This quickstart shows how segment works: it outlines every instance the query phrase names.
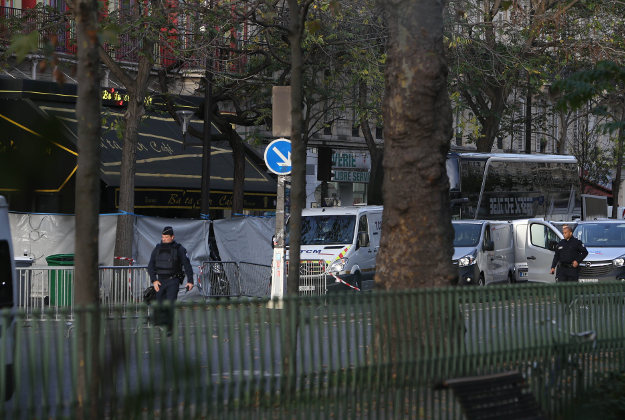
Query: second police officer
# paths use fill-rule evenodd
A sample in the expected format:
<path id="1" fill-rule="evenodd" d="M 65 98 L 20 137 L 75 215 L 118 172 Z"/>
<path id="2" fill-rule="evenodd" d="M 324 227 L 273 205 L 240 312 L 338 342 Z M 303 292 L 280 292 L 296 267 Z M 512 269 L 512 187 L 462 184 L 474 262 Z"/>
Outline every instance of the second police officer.
<path id="1" fill-rule="evenodd" d="M 577 282 L 579 278 L 579 265 L 589 253 L 583 243 L 572 235 L 573 233 L 570 225 L 563 225 L 563 232 L 564 238 L 557 245 L 551 267 L 551 274 L 554 274 L 557 265 L 556 282 Z"/>

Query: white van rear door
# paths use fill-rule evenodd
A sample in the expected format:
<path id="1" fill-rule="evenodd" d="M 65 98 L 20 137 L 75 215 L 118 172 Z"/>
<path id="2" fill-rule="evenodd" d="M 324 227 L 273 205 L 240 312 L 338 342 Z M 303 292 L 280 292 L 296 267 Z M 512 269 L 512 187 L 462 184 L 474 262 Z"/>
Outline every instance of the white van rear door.
<path id="1" fill-rule="evenodd" d="M 550 273 L 551 264 L 554 256 L 554 251 L 549 249 L 549 242 L 555 241 L 557 244 L 563 237 L 556 228 L 549 223 L 541 219 L 530 219 L 528 223 L 526 243 L 526 256 L 528 268 L 528 280 L 534 282 L 551 283 L 555 282 L 555 276 Z"/>
<path id="2" fill-rule="evenodd" d="M 349 266 L 358 265 L 360 272 L 361 280 L 372 280 L 375 272 L 375 260 L 376 258 L 375 243 L 372 243 L 372 226 L 370 226 L 371 222 L 368 218 L 368 214 L 366 213 L 360 215 L 358 221 L 356 243 L 357 248 L 349 259 Z M 358 238 L 361 232 L 367 233 L 370 241 L 363 246 L 358 246 Z"/>

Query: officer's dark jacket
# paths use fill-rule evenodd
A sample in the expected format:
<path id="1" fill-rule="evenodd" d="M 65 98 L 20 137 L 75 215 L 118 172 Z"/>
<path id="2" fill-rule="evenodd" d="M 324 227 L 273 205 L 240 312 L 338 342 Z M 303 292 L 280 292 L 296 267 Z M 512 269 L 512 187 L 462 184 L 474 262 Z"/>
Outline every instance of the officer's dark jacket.
<path id="1" fill-rule="evenodd" d="M 148 273 L 152 283 L 160 278 L 172 277 L 179 273 L 184 272 L 187 278 L 187 283 L 193 283 L 193 271 L 185 248 L 179 243 L 173 241 L 170 243 L 160 243 L 156 245 L 152 252 L 148 266 Z"/>
<path id="2" fill-rule="evenodd" d="M 574 261 L 581 263 L 588 254 L 588 252 L 581 241 L 574 237 L 572 237 L 568 240 L 562 239 L 557 245 L 551 267 L 555 268 L 558 263 L 566 264 L 570 264 Z"/>

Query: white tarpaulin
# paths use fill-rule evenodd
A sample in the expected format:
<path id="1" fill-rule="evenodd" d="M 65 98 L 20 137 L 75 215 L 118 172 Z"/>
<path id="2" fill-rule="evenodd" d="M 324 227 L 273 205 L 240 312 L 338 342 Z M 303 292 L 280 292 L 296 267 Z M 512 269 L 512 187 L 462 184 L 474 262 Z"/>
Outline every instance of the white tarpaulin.
<path id="1" fill-rule="evenodd" d="M 24 214 L 10 213 L 9 218 L 15 256 L 28 256 L 33 258 L 33 265 L 47 265 L 46 257 L 55 254 L 73 254 L 75 250 L 75 232 L 74 215 Z M 99 220 L 99 265 L 113 265 L 113 255 L 116 231 L 117 215 L 100 215 Z"/>
<path id="2" fill-rule="evenodd" d="M 266 265 L 271 265 L 272 255 L 271 239 L 275 231 L 275 218 L 242 217 L 242 218 L 216 220 L 212 223 L 221 261 L 245 262 Z"/>
<path id="3" fill-rule="evenodd" d="M 73 254 L 75 249 L 74 215 L 23 214 L 9 213 L 15 256 L 25 255 L 34 259 L 33 265 L 47 265 L 46 257 L 55 254 Z M 195 281 L 202 263 L 210 260 L 209 243 L 210 221 L 146 217 L 136 217 L 134 225 L 133 255 L 119 257 L 132 257 L 135 261 L 134 265 L 147 265 L 154 246 L 160 242 L 163 226 L 173 226 L 176 241 L 182 244 L 186 249 L 195 274 Z M 266 265 L 271 265 L 272 253 L 271 238 L 275 231 L 275 218 L 245 217 L 212 221 L 221 261 L 244 262 Z M 99 265 L 110 266 L 114 264 L 114 247 L 115 243 L 117 215 L 100 215 L 99 236 Z"/>

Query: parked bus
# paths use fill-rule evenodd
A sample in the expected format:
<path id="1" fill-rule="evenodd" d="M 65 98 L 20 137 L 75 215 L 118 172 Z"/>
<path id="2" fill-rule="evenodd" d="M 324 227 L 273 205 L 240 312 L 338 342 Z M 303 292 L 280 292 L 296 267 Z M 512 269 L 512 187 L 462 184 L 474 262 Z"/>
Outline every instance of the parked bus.
<path id="1" fill-rule="evenodd" d="M 452 206 L 452 218 L 457 219 L 470 219 L 509 220 L 523 218 L 543 217 L 550 220 L 572 220 L 581 217 L 580 183 L 577 161 L 574 156 L 560 155 L 545 155 L 450 152 L 447 159 L 447 171 L 450 183 L 450 195 Z"/>

